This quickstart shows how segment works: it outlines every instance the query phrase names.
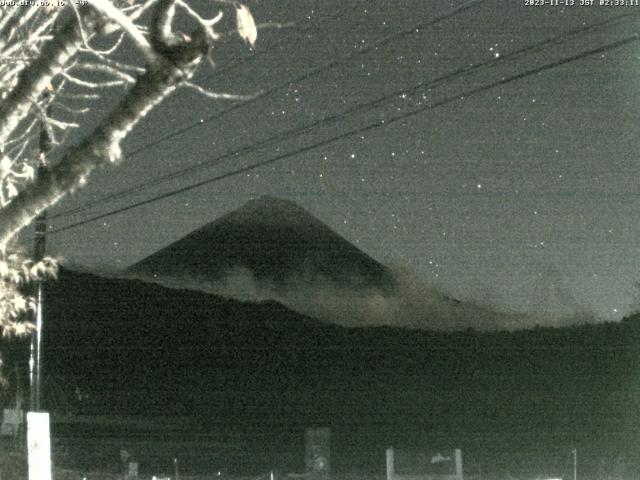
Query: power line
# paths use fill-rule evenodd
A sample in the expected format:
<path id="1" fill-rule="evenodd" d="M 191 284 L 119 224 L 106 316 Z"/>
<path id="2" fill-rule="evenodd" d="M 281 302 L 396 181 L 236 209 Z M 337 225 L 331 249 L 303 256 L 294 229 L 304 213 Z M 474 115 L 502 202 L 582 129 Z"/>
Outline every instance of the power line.
<path id="1" fill-rule="evenodd" d="M 617 48 L 638 40 L 638 35 L 633 36 L 557 61 L 527 71 L 468 91 L 461 94 L 457 94 L 435 103 L 396 117 L 387 121 L 383 120 L 357 129 L 275 157 L 270 159 L 201 181 L 115 210 L 54 230 L 49 233 L 56 233 L 100 219 L 113 215 L 194 189 L 204 185 L 218 181 L 259 168 L 283 159 L 321 147 L 351 136 L 363 133 L 376 128 L 390 125 L 406 118 L 414 116 L 427 110 L 442 106 L 462 98 L 466 98 L 507 83 L 517 80 L 593 55 Z"/>
<path id="2" fill-rule="evenodd" d="M 228 113 L 251 104 L 277 91 L 294 83 L 300 83 L 324 71 L 349 61 L 358 55 L 364 54 L 376 48 L 387 44 L 401 38 L 417 32 L 419 29 L 431 26 L 453 17 L 488 0 L 470 0 L 461 6 L 434 19 L 419 22 L 412 26 L 383 38 L 351 54 L 341 58 L 330 61 L 312 69 L 282 83 L 277 84 L 263 91 L 249 100 L 235 105 L 229 108 L 206 117 L 160 137 L 137 148 L 128 154 L 130 158 L 151 147 L 182 134 L 191 129 L 220 118 Z"/>
<path id="3" fill-rule="evenodd" d="M 127 157 L 131 158 L 152 147 L 211 121 L 218 119 L 230 112 L 253 103 L 272 94 L 282 88 L 292 84 L 302 82 L 322 72 L 349 61 L 359 55 L 364 54 L 374 49 L 385 45 L 405 36 L 419 32 L 419 30 L 436 24 L 453 17 L 488 0 L 470 0 L 461 6 L 434 19 L 419 22 L 407 28 L 385 37 L 347 56 L 328 62 L 310 70 L 294 78 L 273 86 L 257 95 L 251 99 L 211 115 L 173 131 L 141 146 L 128 153 Z M 50 217 L 52 219 L 86 210 L 83 206 L 74 209 L 65 211 Z M 100 203 L 101 199 L 96 200 Z M 117 193 L 113 195 L 118 197 Z"/>
<path id="4" fill-rule="evenodd" d="M 117 214 L 192 190 L 204 185 L 212 183 L 256 169 L 296 155 L 310 151 L 320 147 L 325 146 L 351 136 L 361 134 L 380 127 L 386 127 L 429 110 L 443 106 L 458 100 L 482 93 L 494 88 L 576 61 L 580 59 L 622 47 L 638 40 L 638 33 L 629 37 L 546 64 L 509 77 L 503 78 L 489 84 L 474 88 L 460 94 L 453 95 L 437 102 L 398 116 L 386 121 L 382 120 L 315 143 L 261 162 L 237 169 L 160 195 L 102 214 L 53 230 L 49 233 L 54 234 L 82 225 Z"/>
<path id="5" fill-rule="evenodd" d="M 104 204 L 142 191 L 201 169 L 214 166 L 229 158 L 253 152 L 259 149 L 272 145 L 277 142 L 289 140 L 324 124 L 335 123 L 358 112 L 372 109 L 403 94 L 412 94 L 423 88 L 433 88 L 443 83 L 478 71 L 521 58 L 525 55 L 541 51 L 550 44 L 554 44 L 572 37 L 585 34 L 594 30 L 629 17 L 637 17 L 640 13 L 619 15 L 591 25 L 576 28 L 529 46 L 526 46 L 498 58 L 461 68 L 427 82 L 421 82 L 410 88 L 399 89 L 369 102 L 357 105 L 339 113 L 328 116 L 306 125 L 288 130 L 256 143 L 230 151 L 204 162 L 191 165 L 148 181 L 141 182 L 127 189 L 107 195 L 93 201 L 72 209 L 61 212 L 50 218 L 57 218 L 83 212 L 95 206 Z"/>

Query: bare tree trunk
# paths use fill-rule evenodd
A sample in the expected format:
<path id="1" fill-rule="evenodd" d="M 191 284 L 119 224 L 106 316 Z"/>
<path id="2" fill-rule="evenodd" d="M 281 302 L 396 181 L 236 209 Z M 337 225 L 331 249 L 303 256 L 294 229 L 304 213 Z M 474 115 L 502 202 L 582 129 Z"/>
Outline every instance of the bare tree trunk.
<path id="1" fill-rule="evenodd" d="M 120 144 L 132 128 L 155 106 L 169 95 L 178 86 L 180 82 L 189 78 L 207 51 L 208 45 L 202 41 L 197 41 L 197 34 L 193 41 L 164 52 L 156 52 L 161 60 L 160 64 L 148 67 L 147 72 L 140 76 L 121 102 L 84 141 L 69 150 L 60 161 L 50 171 L 48 175 L 41 176 L 0 211 L 0 247 L 5 247 L 15 234 L 30 223 L 42 210 L 54 204 L 67 193 L 84 184 L 90 174 L 95 168 L 119 160 L 121 156 Z"/>
<path id="2" fill-rule="evenodd" d="M 83 26 L 81 26 L 76 18 L 70 18 L 50 42 L 43 49 L 36 60 L 30 64 L 20 73 L 17 85 L 0 104 L 0 145 L 4 144 L 12 133 L 17 129 L 22 119 L 26 117 L 30 110 L 50 84 L 55 75 L 59 74 L 67 63 L 77 52 L 83 41 L 83 28 L 86 35 L 94 32 L 104 24 L 104 20 L 93 10 L 86 7 L 83 10 Z"/>
<path id="3" fill-rule="evenodd" d="M 147 67 L 145 73 L 141 74 L 120 103 L 81 143 L 71 148 L 55 166 L 45 175 L 40 176 L 0 210 L 0 248 L 4 249 L 12 238 L 46 208 L 54 204 L 66 194 L 83 185 L 92 171 L 99 166 L 118 161 L 121 157 L 121 142 L 136 124 L 155 106 L 167 97 L 181 82 L 190 78 L 209 48 L 206 32 L 196 30 L 189 40 L 176 42 L 170 28 L 173 12 L 174 0 L 160 0 L 151 25 L 152 44 L 142 42 L 135 31 L 130 34 L 137 46 L 142 47 Z M 34 102 L 78 50 L 87 35 L 91 35 L 104 25 L 113 8 L 108 1 L 95 0 L 98 10 L 88 7 L 83 10 L 83 26 L 75 19 L 70 19 L 45 47 L 38 59 L 21 73 L 18 83 L 0 107 L 0 145 L 4 143 L 28 114 Z M 113 14 L 126 31 L 134 30 L 126 18 Z"/>

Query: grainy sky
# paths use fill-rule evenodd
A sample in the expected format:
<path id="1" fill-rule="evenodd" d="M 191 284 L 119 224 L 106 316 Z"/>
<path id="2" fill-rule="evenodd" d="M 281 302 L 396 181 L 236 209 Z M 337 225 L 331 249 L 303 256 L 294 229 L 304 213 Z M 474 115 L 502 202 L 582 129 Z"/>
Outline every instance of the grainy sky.
<path id="1" fill-rule="evenodd" d="M 288 26 L 261 30 L 254 52 L 230 37 L 213 52 L 217 68 L 198 75 L 197 83 L 214 91 L 250 94 L 267 90 L 261 97 L 238 108 L 236 102 L 211 100 L 184 89 L 151 113 L 126 141 L 125 154 L 146 147 L 120 165 L 98 172 L 83 191 L 60 203 L 51 213 L 55 215 L 193 165 L 201 166 L 187 175 L 175 175 L 168 181 L 77 213 L 52 219 L 53 230 L 212 177 L 318 143 L 323 145 L 291 155 L 266 166 L 49 236 L 50 252 L 84 265 L 117 268 L 131 264 L 253 198 L 266 194 L 294 200 L 377 260 L 408 270 L 460 298 L 475 298 L 517 308 L 561 311 L 588 310 L 608 319 L 621 318 L 635 298 L 633 283 L 640 279 L 640 212 L 639 185 L 640 42 L 632 42 L 573 60 L 562 61 L 631 36 L 640 24 L 640 6 L 592 5 L 527 5 L 527 0 L 449 1 L 258 1 L 249 4 L 258 22 L 281 22 Z M 347 111 L 353 112 L 258 149 L 249 148 L 272 137 Z M 160 143 L 155 140 L 184 127 L 184 132 Z M 470 7 L 439 22 L 433 21 L 466 5 Z M 334 64 L 300 80 L 305 73 L 330 63 Z M 242 152 L 222 161 L 217 158 L 236 149 Z M 380 126 L 352 135 L 345 134 L 375 124 Z"/>

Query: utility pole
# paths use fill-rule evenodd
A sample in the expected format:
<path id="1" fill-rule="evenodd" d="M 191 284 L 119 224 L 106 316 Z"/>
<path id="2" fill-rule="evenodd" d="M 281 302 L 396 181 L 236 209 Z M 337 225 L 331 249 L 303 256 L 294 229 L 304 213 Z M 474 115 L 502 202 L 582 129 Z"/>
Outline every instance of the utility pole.
<path id="1" fill-rule="evenodd" d="M 577 448 L 575 448 L 572 450 L 573 456 L 573 480 L 577 480 Z"/>
<path id="2" fill-rule="evenodd" d="M 36 308 L 35 315 L 35 321 L 36 329 L 31 338 L 30 361 L 30 411 L 35 412 L 39 411 L 41 406 L 41 345 L 43 321 L 43 281 L 37 280 L 35 287 Z M 38 162 L 36 173 L 36 180 L 46 175 L 48 171 L 46 156 L 52 146 L 52 140 L 45 125 L 46 117 L 40 126 Z M 39 263 L 44 257 L 46 246 L 47 214 L 45 210 L 35 218 L 34 261 Z M 45 93 L 43 97 L 44 102 L 48 100 L 49 94 Z M 50 114 L 50 105 L 46 110 L 46 114 Z"/>

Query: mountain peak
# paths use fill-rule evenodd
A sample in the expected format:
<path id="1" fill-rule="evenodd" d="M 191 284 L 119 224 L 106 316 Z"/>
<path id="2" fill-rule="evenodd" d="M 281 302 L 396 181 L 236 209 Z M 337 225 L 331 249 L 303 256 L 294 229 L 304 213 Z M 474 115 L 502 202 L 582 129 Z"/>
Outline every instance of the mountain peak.
<path id="1" fill-rule="evenodd" d="M 287 208 L 302 209 L 295 202 L 285 199 L 268 195 L 263 195 L 256 198 L 253 198 L 246 203 L 240 208 Z"/>
<path id="2" fill-rule="evenodd" d="M 292 201 L 272 196 L 265 195 L 250 200 L 239 208 L 219 220 L 228 219 L 246 221 L 245 215 L 254 215 L 257 217 L 250 220 L 261 224 L 274 222 L 281 225 L 294 224 L 299 225 L 304 224 L 328 227 L 299 205 Z"/>
<path id="3" fill-rule="evenodd" d="M 294 202 L 270 196 L 261 196 L 246 203 L 239 208 L 200 228 L 131 267 L 128 272 L 155 278 L 185 278 L 202 280 L 208 283 L 228 283 L 228 278 L 240 271 L 250 274 L 258 284 L 280 287 L 292 288 L 302 280 L 309 284 L 330 282 L 342 286 L 372 287 L 385 289 L 395 284 L 393 276 L 386 268 L 335 232 L 328 226 Z"/>

